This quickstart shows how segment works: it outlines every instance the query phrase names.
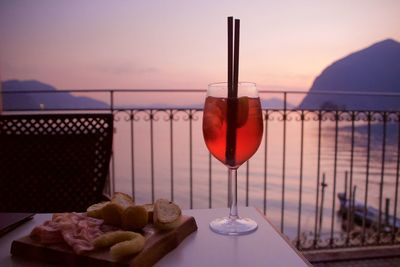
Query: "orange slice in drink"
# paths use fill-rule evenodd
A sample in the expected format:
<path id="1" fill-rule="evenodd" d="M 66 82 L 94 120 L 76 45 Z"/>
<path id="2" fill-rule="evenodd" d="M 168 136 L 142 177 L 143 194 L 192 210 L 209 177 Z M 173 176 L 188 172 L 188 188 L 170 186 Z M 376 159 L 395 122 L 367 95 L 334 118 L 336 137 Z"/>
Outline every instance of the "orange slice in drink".
<path id="1" fill-rule="evenodd" d="M 247 97 L 240 97 L 239 99 L 238 97 L 237 108 L 237 128 L 239 128 L 243 126 L 247 122 L 249 111 L 249 98 Z"/>

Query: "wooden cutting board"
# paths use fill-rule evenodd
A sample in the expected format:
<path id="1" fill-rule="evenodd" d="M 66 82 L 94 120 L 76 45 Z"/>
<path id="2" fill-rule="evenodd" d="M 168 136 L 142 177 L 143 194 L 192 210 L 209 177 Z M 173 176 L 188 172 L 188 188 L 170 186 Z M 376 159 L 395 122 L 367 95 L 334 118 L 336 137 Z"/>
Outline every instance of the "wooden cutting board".
<path id="1" fill-rule="evenodd" d="M 194 217 L 182 215 L 180 223 L 176 228 L 166 231 L 157 230 L 152 224 L 147 225 L 143 230 L 143 234 L 146 239 L 145 247 L 141 252 L 129 258 L 119 261 L 111 257 L 109 253 L 109 249 L 105 249 L 92 252 L 82 255 L 75 254 L 71 248 L 66 244 L 62 244 L 42 245 L 34 241 L 28 236 L 26 236 L 12 242 L 11 253 L 14 256 L 23 258 L 29 260 L 35 260 L 63 266 L 86 266 L 107 267 L 111 266 L 124 267 L 132 267 L 151 266 L 168 253 L 178 246 L 188 235 L 197 230 L 197 226 Z"/>

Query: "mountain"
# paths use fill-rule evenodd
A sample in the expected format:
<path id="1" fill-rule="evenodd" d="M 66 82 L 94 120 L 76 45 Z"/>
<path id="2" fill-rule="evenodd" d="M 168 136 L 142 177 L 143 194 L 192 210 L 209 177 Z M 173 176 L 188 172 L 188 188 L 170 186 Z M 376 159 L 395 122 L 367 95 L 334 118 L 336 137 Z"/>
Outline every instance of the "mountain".
<path id="1" fill-rule="evenodd" d="M 261 104 L 262 108 L 271 109 L 284 109 L 284 102 L 282 99 L 276 98 L 272 97 L 274 98 L 265 99 L 261 99 Z M 287 109 L 291 109 L 296 108 L 294 107 L 296 106 L 289 102 L 286 102 L 286 107 Z"/>
<path id="2" fill-rule="evenodd" d="M 34 80 L 27 80 L 23 81 L 17 80 L 10 80 L 2 82 L 3 98 L 3 110 L 19 110 L 23 109 L 34 110 L 38 110 L 42 108 L 47 109 L 108 109 L 109 105 L 106 103 L 88 97 L 76 96 L 73 95 L 68 92 L 60 92 L 53 86 Z M 45 93 L 31 93 L 26 91 L 50 91 Z M 7 92 L 13 92 L 11 93 L 5 93 Z"/>
<path id="3" fill-rule="evenodd" d="M 388 39 L 372 45 L 364 49 L 351 54 L 335 62 L 322 71 L 322 72 L 314 81 L 307 95 L 303 100 L 299 107 L 303 109 L 316 109 L 321 108 L 359 110 L 400 110 L 400 97 L 386 96 L 368 96 L 362 95 L 363 92 L 390 93 L 400 93 L 400 43 L 392 39 Z M 320 94 L 317 92 L 360 92 L 362 94 L 354 95 L 346 95 Z"/>
<path id="4" fill-rule="evenodd" d="M 3 98 L 3 110 L 39 110 L 43 107 L 45 109 L 107 109 L 110 107 L 107 103 L 87 97 L 81 97 L 72 95 L 68 92 L 64 92 L 58 91 L 55 87 L 35 80 L 28 80 L 24 81 L 16 80 L 10 80 L 2 82 Z M 116 104 L 115 108 L 124 109 L 147 109 L 151 108 L 156 109 L 174 109 L 178 108 L 185 109 L 202 109 L 204 105 L 203 102 L 187 104 L 168 102 L 162 103 L 158 102 L 154 103 L 134 102 L 130 104 Z M 277 98 L 271 98 L 269 99 L 262 99 L 261 104 L 263 108 L 276 109 L 284 109 L 284 104 L 282 100 Z M 296 107 L 288 101 L 287 108 L 290 109 Z M 46 93 L 31 93 L 28 91 L 46 91 Z"/>

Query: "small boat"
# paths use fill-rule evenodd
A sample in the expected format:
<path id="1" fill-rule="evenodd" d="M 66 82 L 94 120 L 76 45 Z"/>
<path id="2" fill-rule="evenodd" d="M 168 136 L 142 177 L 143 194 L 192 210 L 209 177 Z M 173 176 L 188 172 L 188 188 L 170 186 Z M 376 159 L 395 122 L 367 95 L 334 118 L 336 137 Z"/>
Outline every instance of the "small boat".
<path id="1" fill-rule="evenodd" d="M 340 202 L 340 206 L 339 213 L 343 218 L 347 219 L 348 215 L 353 218 L 354 222 L 359 225 L 363 225 L 363 221 L 365 220 L 365 227 L 377 227 L 379 220 L 379 209 L 369 206 L 365 207 L 363 203 L 346 198 L 346 193 L 338 193 L 338 197 Z M 398 229 L 400 228 L 400 219 L 391 215 L 385 213 L 386 209 L 381 211 L 381 227 L 386 227 Z"/>

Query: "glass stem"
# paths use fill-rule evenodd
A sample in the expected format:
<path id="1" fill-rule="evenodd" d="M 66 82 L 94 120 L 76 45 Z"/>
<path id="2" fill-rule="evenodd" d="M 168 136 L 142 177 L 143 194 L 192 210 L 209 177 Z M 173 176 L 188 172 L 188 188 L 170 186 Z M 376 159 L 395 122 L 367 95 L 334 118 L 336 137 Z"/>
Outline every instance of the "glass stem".
<path id="1" fill-rule="evenodd" d="M 228 194 L 228 202 L 230 210 L 229 218 L 232 219 L 237 219 L 239 218 L 238 214 L 237 201 L 237 168 L 228 168 L 228 185 L 229 189 Z"/>

